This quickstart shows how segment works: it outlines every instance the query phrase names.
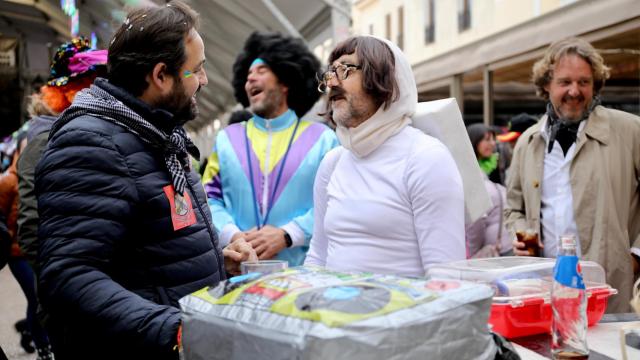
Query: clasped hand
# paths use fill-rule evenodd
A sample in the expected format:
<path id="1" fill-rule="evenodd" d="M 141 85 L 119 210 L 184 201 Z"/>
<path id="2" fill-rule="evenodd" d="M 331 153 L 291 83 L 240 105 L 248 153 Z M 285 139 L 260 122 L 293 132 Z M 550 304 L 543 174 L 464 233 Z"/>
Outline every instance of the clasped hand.
<path id="1" fill-rule="evenodd" d="M 262 260 L 270 259 L 274 257 L 282 250 L 286 248 L 286 241 L 284 235 L 285 233 L 283 229 L 268 225 L 266 225 L 259 229 L 254 228 L 248 231 L 236 233 L 231 239 L 231 243 L 233 243 L 238 239 L 245 239 L 255 251 L 259 259 Z"/>
<path id="2" fill-rule="evenodd" d="M 250 244 L 245 241 L 241 236 L 233 241 L 223 249 L 225 268 L 227 272 L 233 275 L 240 275 L 240 263 L 244 261 L 257 261 L 258 259 L 255 251 Z"/>

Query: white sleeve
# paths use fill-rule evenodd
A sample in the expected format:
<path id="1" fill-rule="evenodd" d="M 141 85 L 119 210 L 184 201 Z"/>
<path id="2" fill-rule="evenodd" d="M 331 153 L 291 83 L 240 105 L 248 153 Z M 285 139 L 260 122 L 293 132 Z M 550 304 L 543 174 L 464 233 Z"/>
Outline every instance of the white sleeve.
<path id="1" fill-rule="evenodd" d="M 233 223 L 229 223 L 223 227 L 219 234 L 219 238 L 220 246 L 223 248 L 227 246 L 230 242 L 232 238 L 237 232 L 241 232 L 241 230 Z"/>
<path id="2" fill-rule="evenodd" d="M 281 228 L 288 233 L 291 238 L 292 242 L 292 247 L 296 247 L 305 245 L 305 236 L 304 231 L 294 222 L 296 221 L 292 221 L 281 227 Z"/>
<path id="3" fill-rule="evenodd" d="M 341 147 L 335 148 L 325 155 L 317 171 L 314 183 L 314 221 L 313 234 L 310 243 L 310 247 L 305 260 L 304 265 L 309 265 L 326 266 L 328 240 L 325 234 L 324 224 L 324 220 L 327 208 L 327 187 L 330 179 L 341 153 Z"/>
<path id="4" fill-rule="evenodd" d="M 437 143 L 418 144 L 413 150 L 407 166 L 405 177 L 413 214 L 415 230 L 420 249 L 420 253 L 425 271 L 433 264 L 466 259 L 465 240 L 465 227 L 464 196 L 462 180 L 454 160 L 446 147 L 438 141 Z"/>

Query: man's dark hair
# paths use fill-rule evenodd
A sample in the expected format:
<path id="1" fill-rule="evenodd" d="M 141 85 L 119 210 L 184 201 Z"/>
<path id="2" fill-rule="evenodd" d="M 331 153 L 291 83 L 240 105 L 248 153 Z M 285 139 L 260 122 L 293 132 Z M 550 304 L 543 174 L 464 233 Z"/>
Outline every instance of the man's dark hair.
<path id="1" fill-rule="evenodd" d="M 265 33 L 253 32 L 246 41 L 243 50 L 238 56 L 233 66 L 233 78 L 232 83 L 236 100 L 245 107 L 249 107 L 249 101 L 244 87 L 247 80 L 248 73 L 251 63 L 257 58 L 261 58 L 276 76 L 280 83 L 288 87 L 287 105 L 300 117 L 307 113 L 318 99 L 320 95 L 317 90 L 317 78 L 320 68 L 320 62 L 310 51 L 301 39 L 286 36 L 276 33 Z"/>
<path id="2" fill-rule="evenodd" d="M 172 1 L 163 6 L 149 6 L 134 10 L 127 15 L 127 19 L 116 32 L 112 40 L 109 48 L 107 70 L 107 77 L 111 83 L 124 89 L 135 96 L 140 96 L 149 85 L 145 78 L 153 69 L 156 64 L 161 63 L 167 64 L 167 74 L 178 77 L 180 69 L 186 60 L 185 49 L 185 41 L 191 29 L 198 29 L 199 15 L 187 5 L 179 1 Z"/>
<path id="3" fill-rule="evenodd" d="M 356 53 L 359 63 L 362 68 L 363 88 L 368 95 L 372 96 L 377 106 L 384 105 L 385 111 L 399 96 L 399 91 L 395 74 L 395 58 L 391 49 L 383 42 L 373 37 L 365 36 L 352 37 L 338 44 L 334 50 L 330 54 L 328 63 L 330 67 L 334 61 L 344 55 Z"/>

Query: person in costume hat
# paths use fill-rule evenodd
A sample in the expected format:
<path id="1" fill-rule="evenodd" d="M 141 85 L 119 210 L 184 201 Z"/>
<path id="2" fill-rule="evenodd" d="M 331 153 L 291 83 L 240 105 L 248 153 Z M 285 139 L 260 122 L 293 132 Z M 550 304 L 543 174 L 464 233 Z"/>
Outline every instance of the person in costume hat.
<path id="1" fill-rule="evenodd" d="M 60 46 L 55 53 L 50 69 L 50 77 L 46 84 L 40 88 L 39 92 L 31 96 L 28 109 L 31 118 L 19 132 L 16 149 L 9 168 L 0 178 L 0 187 L 2 191 L 0 206 L 7 219 L 7 225 L 14 242 L 9 263 L 9 267 L 21 286 L 27 299 L 27 320 L 16 323 L 15 328 L 21 335 L 21 344 L 28 353 L 37 350 L 38 359 L 51 359 L 53 356 L 47 335 L 36 315 L 38 304 L 35 286 L 35 261 L 37 254 L 37 225 L 38 221 L 37 200 L 34 191 L 34 169 L 47 143 L 48 132 L 58 114 L 68 108 L 77 92 L 89 86 L 97 75 L 106 71 L 107 54 L 106 50 L 92 50 L 88 40 L 83 37 L 76 37 Z"/>
<path id="2" fill-rule="evenodd" d="M 18 229 L 18 241 L 25 258 L 35 270 L 38 245 L 37 240 L 38 221 L 37 202 L 34 190 L 34 180 L 35 168 L 47 144 L 50 129 L 59 114 L 69 107 L 78 92 L 90 86 L 97 77 L 106 74 L 108 50 L 96 50 L 91 48 L 89 40 L 81 36 L 61 45 L 55 53 L 50 69 L 50 76 L 46 84 L 41 88 L 39 92 L 31 96 L 28 111 L 31 117 L 26 136 L 27 144 L 18 161 L 18 189 L 20 198 L 17 221 Z"/>
<path id="3" fill-rule="evenodd" d="M 219 132 L 203 178 L 214 222 L 222 244 L 231 243 L 241 238 L 246 239 L 256 251 L 260 259 L 276 258 L 288 261 L 290 266 L 302 265 L 314 227 L 312 188 L 317 169 L 325 154 L 338 144 L 335 133 L 324 124 L 307 121 L 303 117 L 319 98 L 316 79 L 321 65 L 302 40 L 278 34 L 255 33 L 249 36 L 233 67 L 234 75 L 232 82 L 236 99 L 253 113 L 253 117 L 247 121 L 231 125 Z"/>
<path id="4" fill-rule="evenodd" d="M 534 125 L 538 122 L 538 119 L 535 117 L 526 113 L 520 113 L 512 118 L 509 122 L 508 132 L 496 136 L 497 140 L 504 143 L 511 143 L 515 145 L 515 143 L 521 134 L 530 127 Z"/>

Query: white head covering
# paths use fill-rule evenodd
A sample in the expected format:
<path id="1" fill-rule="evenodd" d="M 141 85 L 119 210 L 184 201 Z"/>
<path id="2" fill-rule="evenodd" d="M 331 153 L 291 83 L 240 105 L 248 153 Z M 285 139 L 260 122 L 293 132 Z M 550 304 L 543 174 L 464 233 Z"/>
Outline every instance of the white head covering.
<path id="1" fill-rule="evenodd" d="M 398 99 L 392 103 L 386 111 L 382 104 L 375 114 L 355 128 L 347 128 L 340 125 L 337 126 L 337 135 L 342 145 L 360 158 L 365 157 L 376 149 L 390 137 L 394 135 L 411 123 L 411 118 L 416 111 L 417 101 L 417 90 L 413 73 L 410 65 L 403 52 L 392 42 L 382 38 L 371 36 L 377 40 L 384 42 L 392 51 L 395 61 L 395 76 L 399 91 Z"/>

